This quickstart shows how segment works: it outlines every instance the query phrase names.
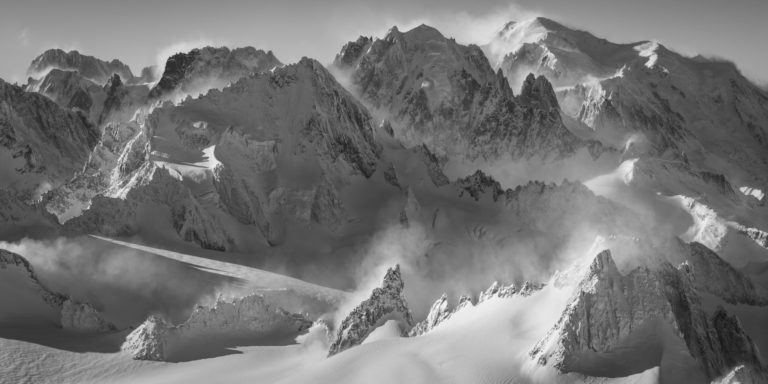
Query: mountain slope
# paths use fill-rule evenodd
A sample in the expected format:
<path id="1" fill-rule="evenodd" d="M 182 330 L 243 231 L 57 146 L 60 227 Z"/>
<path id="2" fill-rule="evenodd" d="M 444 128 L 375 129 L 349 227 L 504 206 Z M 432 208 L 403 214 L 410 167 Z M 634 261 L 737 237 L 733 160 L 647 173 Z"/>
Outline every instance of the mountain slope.
<path id="1" fill-rule="evenodd" d="M 220 88 L 250 74 L 268 71 L 283 64 L 270 51 L 266 52 L 250 47 L 237 48 L 232 50 L 226 47 L 217 48 L 211 47 L 198 48 L 186 53 L 178 53 L 168 58 L 162 76 L 149 93 L 150 98 L 163 98 L 178 99 L 188 95 L 197 96 L 212 88 Z"/>
<path id="2" fill-rule="evenodd" d="M 62 109 L 52 101 L 41 95 L 25 91 L 19 87 L 0 80 L 0 156 L 2 160 L 0 188 L 10 188 L 25 198 L 37 198 L 49 189 L 65 182 L 81 169 L 88 157 L 90 151 L 98 142 L 98 132 L 84 115 Z"/>

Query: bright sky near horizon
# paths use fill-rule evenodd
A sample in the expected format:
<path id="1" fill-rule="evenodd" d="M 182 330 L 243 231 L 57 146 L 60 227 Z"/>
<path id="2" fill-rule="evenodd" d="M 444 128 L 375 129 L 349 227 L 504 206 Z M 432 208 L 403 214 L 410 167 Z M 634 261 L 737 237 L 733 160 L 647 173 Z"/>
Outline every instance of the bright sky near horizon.
<path id="1" fill-rule="evenodd" d="M 0 0 L 0 78 L 13 82 L 25 82 L 25 71 L 33 58 L 48 48 L 72 49 L 107 60 L 116 58 L 127 63 L 136 74 L 142 67 L 164 61 L 169 54 L 203 45 L 252 46 L 266 50 L 271 49 L 282 62 L 290 63 L 305 55 L 329 63 L 344 43 L 362 34 L 380 36 L 393 24 L 404 30 L 421 23 L 432 25 L 461 42 L 484 43 L 507 22 L 542 15 L 615 42 L 626 42 L 655 39 L 673 50 L 690 55 L 699 53 L 728 59 L 735 62 L 745 75 L 761 84 L 768 84 L 768 0 L 527 0 L 387 0 L 277 0 L 136 0 L 132 1 L 102 0 Z"/>

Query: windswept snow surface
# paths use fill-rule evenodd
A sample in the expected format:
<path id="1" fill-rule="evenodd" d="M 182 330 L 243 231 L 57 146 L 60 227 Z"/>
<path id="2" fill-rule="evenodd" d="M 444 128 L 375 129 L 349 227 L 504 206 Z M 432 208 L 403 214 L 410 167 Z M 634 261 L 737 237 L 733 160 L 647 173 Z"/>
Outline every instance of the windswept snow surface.
<path id="1" fill-rule="evenodd" d="M 327 351 L 316 344 L 302 345 L 231 348 L 225 355 L 213 358 L 179 363 L 145 362 L 133 361 L 126 353 L 98 351 L 99 340 L 88 339 L 80 341 L 86 352 L 67 351 L 43 345 L 25 343 L 13 340 L 0 340 L 0 348 L 7 372 L 0 372 L 0 383 L 207 383 L 214 379 L 218 383 L 394 383 L 475 383 L 488 384 L 514 382 L 565 383 L 581 380 L 591 383 L 655 383 L 659 374 L 655 368 L 627 378 L 609 379 L 587 378 L 572 374 L 562 375 L 549 368 L 537 366 L 528 355 L 528 351 L 556 321 L 569 296 L 570 291 L 551 287 L 527 297 L 493 298 L 480 305 L 463 310 L 427 335 L 411 338 L 399 338 L 389 322 L 371 335 L 366 343 L 326 359 Z M 45 355 L 44 362 L 36 359 Z"/>
<path id="2" fill-rule="evenodd" d="M 294 290 L 298 292 L 315 293 L 322 293 L 331 298 L 339 298 L 344 294 L 340 291 L 312 284 L 286 276 L 258 269 L 229 262 L 185 254 L 160 248 L 142 245 L 94 235 L 94 238 L 142 251 L 161 257 L 177 261 L 186 264 L 203 271 L 239 279 L 245 288 L 252 288 L 258 290 L 264 289 L 268 290 L 277 287 Z"/>

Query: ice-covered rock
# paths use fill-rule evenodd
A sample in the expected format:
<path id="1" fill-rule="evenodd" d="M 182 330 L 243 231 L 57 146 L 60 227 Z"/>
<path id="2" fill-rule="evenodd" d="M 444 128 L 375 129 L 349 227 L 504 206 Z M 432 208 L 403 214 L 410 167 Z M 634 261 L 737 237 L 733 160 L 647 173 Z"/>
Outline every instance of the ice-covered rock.
<path id="1" fill-rule="evenodd" d="M 431 307 L 426 318 L 422 321 L 416 324 L 409 332 L 409 337 L 418 336 L 426 333 L 430 331 L 439 324 L 448 319 L 454 312 L 449 307 L 448 299 L 446 294 L 443 294 Z"/>
<path id="2" fill-rule="evenodd" d="M 329 356 L 331 356 L 362 343 L 371 332 L 389 320 L 398 320 L 402 326 L 408 330 L 414 325 L 411 313 L 403 294 L 404 283 L 401 274 L 399 264 L 388 269 L 381 286 L 374 289 L 369 298 L 362 302 L 345 317 L 336 333 L 335 338 L 329 349 Z"/>
<path id="3" fill-rule="evenodd" d="M 197 48 L 185 53 L 177 53 L 167 59 L 162 76 L 148 95 L 152 98 L 172 98 L 180 96 L 204 94 L 210 89 L 223 87 L 243 77 L 256 73 L 268 71 L 283 64 L 269 51 L 267 52 L 250 47 L 237 48 L 232 50 L 226 47 L 206 47 Z"/>
<path id="4" fill-rule="evenodd" d="M 751 227 L 741 224 L 737 224 L 736 227 L 739 232 L 752 240 L 757 244 L 764 248 L 768 248 L 768 232 L 757 228 Z"/>
<path id="5" fill-rule="evenodd" d="M 739 365 L 727 374 L 712 381 L 712 384 L 758 384 L 768 382 L 768 374 L 762 368 L 749 365 Z"/>
<path id="6" fill-rule="evenodd" d="M 178 325 L 174 325 L 157 316 L 151 316 L 127 337 L 122 349 L 130 354 L 134 359 L 163 361 L 177 359 L 186 352 L 185 349 L 203 348 L 214 345 L 227 345 L 231 343 L 259 343 L 259 340 L 278 339 L 283 336 L 294 336 L 308 329 L 313 324 L 301 315 L 290 313 L 269 303 L 261 295 L 256 294 L 233 299 L 218 298 L 213 307 L 197 306 L 186 321 Z"/>
<path id="7" fill-rule="evenodd" d="M 73 109 L 81 111 L 90 117 L 97 116 L 100 112 L 106 96 L 103 87 L 96 83 L 84 77 L 77 72 L 57 69 L 52 69 L 43 77 L 39 79 L 30 78 L 29 82 L 25 87 L 26 91 L 39 93 L 49 98 L 65 109 Z"/>
<path id="8" fill-rule="evenodd" d="M 150 316 L 147 320 L 138 327 L 127 336 L 125 342 L 122 344 L 121 349 L 128 352 L 135 360 L 142 360 L 163 361 L 165 357 L 165 353 L 168 333 L 172 326 L 158 316 Z"/>
<path id="9" fill-rule="evenodd" d="M 515 284 L 505 285 L 500 284 L 498 281 L 494 281 L 490 287 L 478 295 L 478 304 L 493 298 L 508 298 L 515 295 L 528 296 L 542 288 L 543 284 L 532 283 L 527 281 L 519 286 Z"/>
<path id="10" fill-rule="evenodd" d="M 53 69 L 78 72 L 81 76 L 94 82 L 99 85 L 103 85 L 115 74 L 117 74 L 126 81 L 133 81 L 134 77 L 129 67 L 125 64 L 116 59 L 109 62 L 101 60 L 92 56 L 84 55 L 79 52 L 74 50 L 67 52 L 60 49 L 49 49 L 34 59 L 30 65 L 28 72 L 29 75 L 36 78 L 40 77 Z"/>
<path id="11" fill-rule="evenodd" d="M 127 236 L 136 234 L 149 222 L 155 223 L 162 218 L 168 221 L 171 227 L 183 240 L 195 243 L 204 248 L 223 250 L 232 248 L 233 244 L 229 235 L 224 231 L 215 213 L 210 211 L 197 200 L 188 187 L 172 176 L 168 170 L 146 162 L 137 176 L 142 179 L 132 186 L 124 196 L 118 197 L 97 196 L 92 199 L 90 208 L 79 216 L 72 219 L 65 224 L 66 228 L 80 232 L 97 233 L 108 236 Z M 147 217 L 146 212 L 154 207 L 153 216 Z"/>

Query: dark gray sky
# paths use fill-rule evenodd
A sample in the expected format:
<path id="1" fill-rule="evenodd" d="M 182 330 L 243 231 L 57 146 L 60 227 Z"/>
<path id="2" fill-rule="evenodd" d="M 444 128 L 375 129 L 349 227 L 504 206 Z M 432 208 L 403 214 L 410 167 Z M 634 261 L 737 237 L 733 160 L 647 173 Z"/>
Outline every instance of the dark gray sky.
<path id="1" fill-rule="evenodd" d="M 38 54 L 48 48 L 74 49 L 105 59 L 118 58 L 130 65 L 134 72 L 172 53 L 199 45 L 251 46 L 272 50 L 283 62 L 290 63 L 305 55 L 328 63 L 344 43 L 362 34 L 380 36 L 393 24 L 404 28 L 426 22 L 463 42 L 483 42 L 507 21 L 543 15 L 617 42 L 655 39 L 675 50 L 688 54 L 699 53 L 731 59 L 749 77 L 765 85 L 768 80 L 768 0 L 517 0 L 513 2 L 498 0 L 283 0 L 276 1 L 242 0 L 136 0 L 132 1 L 80 0 L 0 0 L 0 76 L 6 80 L 24 82 L 27 65 Z"/>

